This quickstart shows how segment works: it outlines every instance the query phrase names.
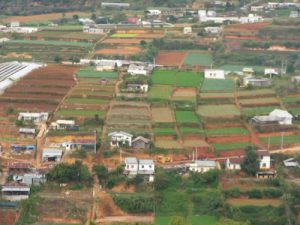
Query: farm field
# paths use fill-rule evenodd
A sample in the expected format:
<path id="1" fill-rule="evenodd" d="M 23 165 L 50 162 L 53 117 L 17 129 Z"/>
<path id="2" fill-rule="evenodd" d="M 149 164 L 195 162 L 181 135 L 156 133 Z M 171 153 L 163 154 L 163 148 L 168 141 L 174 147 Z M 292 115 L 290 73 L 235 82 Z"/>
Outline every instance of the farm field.
<path id="1" fill-rule="evenodd" d="M 197 215 L 199 216 L 194 216 L 190 217 L 187 219 L 190 224 L 193 225 L 216 225 L 218 221 L 215 217 L 203 215 Z M 155 219 L 154 225 L 163 225 L 170 224 L 172 217 L 168 216 L 157 216 Z"/>
<path id="2" fill-rule="evenodd" d="M 260 142 L 261 141 L 266 144 L 270 143 L 270 145 L 277 145 L 277 146 L 281 145 L 282 139 L 283 141 L 283 145 L 293 144 L 298 143 L 300 143 L 300 136 L 298 135 L 289 135 L 287 136 L 283 136 L 283 138 L 280 136 L 274 136 L 266 137 L 260 138 Z"/>
<path id="3" fill-rule="evenodd" d="M 176 51 L 160 51 L 157 57 L 156 58 L 156 64 L 160 65 L 169 66 L 173 66 L 180 67 L 184 62 L 184 60 L 187 55 L 187 53 L 186 52 Z"/>
<path id="4" fill-rule="evenodd" d="M 155 71 L 152 76 L 151 80 L 155 86 L 155 84 L 166 85 L 174 85 L 178 87 L 193 87 L 198 88 L 201 84 L 203 81 L 203 74 L 200 74 L 192 72 L 183 72 L 171 71 L 173 70 L 165 71 L 161 70 L 159 71 Z"/>
<path id="5" fill-rule="evenodd" d="M 249 131 L 247 129 L 240 127 L 235 127 L 231 128 L 222 128 L 210 129 L 206 129 L 205 131 L 208 136 L 215 135 L 245 135 L 249 134 Z"/>
<path id="6" fill-rule="evenodd" d="M 215 92 L 207 92 L 209 93 L 202 92 L 204 93 L 200 93 L 200 95 L 199 95 L 201 99 L 212 99 L 227 98 L 234 98 L 234 93 L 226 93 L 220 92 L 222 93 L 218 92 L 214 93 Z"/>
<path id="7" fill-rule="evenodd" d="M 65 103 L 70 104 L 93 104 L 93 105 L 95 104 L 100 105 L 107 104 L 108 102 L 108 100 L 102 99 L 98 98 L 100 99 L 84 98 L 68 98 L 65 102 Z"/>
<path id="8" fill-rule="evenodd" d="M 240 116 L 240 112 L 239 111 L 235 105 L 226 104 L 224 105 L 202 105 L 198 106 L 198 110 L 197 111 L 199 115 L 203 117 L 218 118 L 227 118 L 238 117 Z"/>
<path id="9" fill-rule="evenodd" d="M 278 199 L 245 199 L 233 198 L 231 199 L 227 199 L 226 202 L 231 205 L 238 206 L 275 206 L 273 207 L 279 206 L 283 204 L 282 200 Z"/>
<path id="10" fill-rule="evenodd" d="M 136 46 L 130 46 L 132 47 L 126 46 L 115 46 L 114 48 L 104 47 L 106 48 L 99 49 L 95 51 L 95 56 L 100 55 L 119 55 L 130 56 L 138 54 L 142 52 L 142 49 L 140 47 Z"/>
<path id="11" fill-rule="evenodd" d="M 199 135 L 205 135 L 205 131 L 199 128 L 189 127 L 180 127 L 179 130 L 182 136 L 183 135 L 194 135 L 192 134 Z"/>
<path id="12" fill-rule="evenodd" d="M 64 46 L 68 46 L 83 47 L 88 48 L 86 47 L 91 47 L 92 45 L 91 43 L 81 42 L 76 42 L 58 41 L 49 41 L 31 40 L 11 40 L 7 43 L 12 44 L 16 44 L 39 45 L 45 45 Z"/>
<path id="13" fill-rule="evenodd" d="M 296 115 L 300 115 L 300 107 L 298 108 L 288 108 L 289 113 L 290 112 L 295 116 Z"/>
<path id="14" fill-rule="evenodd" d="M 272 111 L 277 108 L 281 108 L 277 106 L 265 106 L 263 107 L 246 107 L 242 109 L 242 112 L 245 116 L 250 117 L 251 117 L 259 115 L 266 115 L 268 114 Z"/>
<path id="15" fill-rule="evenodd" d="M 177 123 L 197 123 L 195 124 L 199 123 L 199 119 L 194 111 L 176 111 L 175 114 L 176 115 L 176 119 Z"/>
<path id="16" fill-rule="evenodd" d="M 184 60 L 184 64 L 189 65 L 195 66 L 194 65 L 204 66 L 208 67 L 212 65 L 213 61 L 212 56 L 210 54 L 204 53 L 188 53 L 188 54 Z"/>
<path id="17" fill-rule="evenodd" d="M 170 85 L 153 85 L 150 89 L 150 90 L 148 95 L 150 100 L 170 100 L 173 91 L 173 87 Z"/>
<path id="18" fill-rule="evenodd" d="M 134 38 L 138 36 L 138 34 L 132 33 L 117 33 L 110 36 L 113 38 Z"/>
<path id="19" fill-rule="evenodd" d="M 174 100 L 183 100 L 192 101 L 196 101 L 197 89 L 193 88 L 176 88 L 173 93 L 172 98 Z"/>
<path id="20" fill-rule="evenodd" d="M 100 116 L 100 118 L 104 116 L 104 112 L 103 111 L 95 110 L 77 109 L 79 110 L 73 109 L 60 109 L 57 114 L 62 117 L 94 117 L 96 114 Z"/>
<path id="21" fill-rule="evenodd" d="M 155 141 L 155 145 L 157 148 L 168 149 L 183 149 L 183 146 L 180 144 L 179 144 L 177 140 L 157 140 L 159 141 Z"/>
<path id="22" fill-rule="evenodd" d="M 247 97 L 264 96 L 272 96 L 276 95 L 274 90 L 270 89 L 258 89 L 256 90 L 242 90 L 237 91 L 237 94 L 239 98 Z"/>
<path id="23" fill-rule="evenodd" d="M 204 92 L 214 92 L 218 91 L 229 92 L 234 90 L 235 86 L 235 85 L 233 81 L 228 79 L 224 80 L 210 79 L 205 79 L 202 86 L 201 91 Z"/>
<path id="24" fill-rule="evenodd" d="M 227 151 L 239 149 L 245 149 L 246 147 L 251 145 L 251 143 L 247 142 L 238 142 L 234 143 L 218 143 L 212 144 L 214 148 L 218 151 Z"/>
<path id="25" fill-rule="evenodd" d="M 280 103 L 280 102 L 277 98 L 273 97 L 269 97 L 265 98 L 266 97 L 259 97 L 261 98 L 245 99 L 240 99 L 239 102 L 242 106 L 257 105 L 279 105 Z"/>
<path id="26" fill-rule="evenodd" d="M 173 128 L 154 128 L 153 130 L 154 134 L 158 136 L 165 135 L 175 135 L 177 134 L 175 129 Z"/>
<path id="27" fill-rule="evenodd" d="M 175 121 L 173 117 L 172 109 L 168 107 L 152 107 L 151 110 L 152 120 L 157 123 L 163 122 L 167 123 L 171 123 Z"/>
<path id="28" fill-rule="evenodd" d="M 93 69 L 95 68 L 91 67 L 85 67 L 77 72 L 77 76 L 83 78 L 116 78 L 118 77 L 118 73 L 116 72 L 100 72 Z"/>

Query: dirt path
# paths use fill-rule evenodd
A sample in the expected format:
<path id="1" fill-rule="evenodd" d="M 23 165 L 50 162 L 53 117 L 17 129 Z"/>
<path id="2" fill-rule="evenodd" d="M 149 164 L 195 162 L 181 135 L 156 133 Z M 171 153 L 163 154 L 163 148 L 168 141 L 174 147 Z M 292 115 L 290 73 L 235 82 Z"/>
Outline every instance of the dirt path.
<path id="1" fill-rule="evenodd" d="M 37 136 L 37 141 L 36 158 L 36 167 L 39 168 L 41 167 L 42 156 L 42 152 L 45 142 L 46 138 L 46 134 L 47 128 L 48 128 L 46 123 L 42 123 L 40 127 L 40 131 L 38 135 Z"/>
<path id="2" fill-rule="evenodd" d="M 96 220 L 95 222 L 98 224 L 106 224 L 123 223 L 129 223 L 131 224 L 138 223 L 153 224 L 154 222 L 154 216 L 152 215 L 150 216 L 117 216 L 107 217 L 100 219 Z"/>

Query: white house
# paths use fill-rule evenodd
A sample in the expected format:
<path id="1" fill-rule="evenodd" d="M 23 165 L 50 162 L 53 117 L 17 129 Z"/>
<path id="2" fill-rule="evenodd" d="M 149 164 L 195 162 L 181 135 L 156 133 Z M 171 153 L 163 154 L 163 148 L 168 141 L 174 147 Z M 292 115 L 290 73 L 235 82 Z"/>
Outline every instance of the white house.
<path id="1" fill-rule="evenodd" d="M 10 201 L 19 201 L 28 198 L 30 193 L 30 188 L 27 184 L 15 182 L 16 183 L 8 183 L 3 185 L 1 190 L 3 198 Z"/>
<path id="2" fill-rule="evenodd" d="M 243 82 L 244 86 L 248 86 L 250 85 L 256 87 L 268 87 L 272 85 L 272 80 L 268 78 L 263 78 L 251 76 L 247 77 L 249 76 L 243 78 Z"/>
<path id="3" fill-rule="evenodd" d="M 73 128 L 75 125 L 75 121 L 73 120 L 57 120 L 56 122 L 52 122 L 50 126 L 51 129 L 58 130 L 63 130 Z"/>
<path id="4" fill-rule="evenodd" d="M 206 79 L 225 79 L 225 74 L 224 70 L 218 69 L 205 69 L 204 74 Z"/>
<path id="5" fill-rule="evenodd" d="M 226 163 L 226 169 L 229 170 L 241 170 L 241 164 L 243 160 L 243 158 L 241 157 L 235 157 L 231 158 L 227 158 Z"/>
<path id="6" fill-rule="evenodd" d="M 125 158 L 125 167 L 124 172 L 129 175 L 137 175 L 138 173 L 139 166 L 137 158 L 133 157 L 129 157 Z"/>
<path id="7" fill-rule="evenodd" d="M 279 75 L 278 71 L 274 68 L 265 68 L 264 73 L 264 75 L 272 76 L 275 75 Z"/>
<path id="8" fill-rule="evenodd" d="M 259 169 L 263 170 L 267 170 L 271 168 L 271 159 L 269 151 L 265 150 L 258 150 L 257 153 L 259 157 Z"/>
<path id="9" fill-rule="evenodd" d="M 183 34 L 191 34 L 192 32 L 192 27 L 184 27 L 183 30 Z"/>
<path id="10" fill-rule="evenodd" d="M 284 159 L 283 163 L 285 167 L 299 167 L 299 164 L 295 158 L 290 158 L 285 160 Z"/>
<path id="11" fill-rule="evenodd" d="M 130 64 L 127 72 L 131 75 L 135 76 L 136 75 L 142 75 L 144 76 L 148 75 L 148 71 L 145 67 L 145 66 L 140 65 Z"/>
<path id="12" fill-rule="evenodd" d="M 128 90 L 137 91 L 144 92 L 144 93 L 148 92 L 149 87 L 148 84 L 127 84 L 127 88 Z"/>
<path id="13" fill-rule="evenodd" d="M 34 113 L 24 112 L 20 112 L 18 118 L 18 120 L 31 121 L 35 123 L 46 122 L 48 120 L 49 114 L 48 112 Z"/>
<path id="14" fill-rule="evenodd" d="M 64 152 L 60 149 L 43 149 L 42 156 L 42 161 L 45 162 L 57 162 L 61 161 L 63 153 Z"/>
<path id="15" fill-rule="evenodd" d="M 147 15 L 150 16 L 157 16 L 161 15 L 162 11 L 161 13 L 161 10 L 154 9 L 150 9 L 146 11 Z"/>
<path id="16" fill-rule="evenodd" d="M 281 125 L 291 125 L 292 123 L 293 116 L 288 112 L 284 110 L 278 109 L 274 109 L 269 115 L 269 116 L 278 118 L 278 123 Z"/>
<path id="17" fill-rule="evenodd" d="M 133 135 L 130 134 L 122 131 L 115 131 L 117 132 L 112 132 L 107 135 L 110 137 L 110 146 L 113 147 L 119 147 L 127 144 L 130 148 L 132 145 L 132 139 Z"/>
<path id="18" fill-rule="evenodd" d="M 135 175 L 139 174 L 144 175 L 154 175 L 155 171 L 155 165 L 153 160 L 149 159 L 138 159 L 134 157 L 129 157 L 125 158 L 125 174 L 131 175 Z"/>
<path id="19" fill-rule="evenodd" d="M 217 162 L 213 160 L 197 160 L 194 162 L 189 164 L 189 170 L 193 172 L 198 172 L 202 173 L 206 172 L 210 170 L 217 169 L 218 167 Z"/>
<path id="20" fill-rule="evenodd" d="M 138 174 L 151 175 L 153 175 L 155 172 L 155 165 L 153 160 L 147 159 L 140 159 L 139 161 L 139 165 Z"/>
<path id="21" fill-rule="evenodd" d="M 254 72 L 253 68 L 247 67 L 246 67 L 242 69 L 243 75 L 246 76 L 253 76 Z"/>
<path id="22" fill-rule="evenodd" d="M 222 29 L 222 27 L 205 27 L 204 30 L 207 34 L 214 34 L 215 35 L 221 33 Z"/>
<path id="23" fill-rule="evenodd" d="M 84 25 L 83 28 L 83 32 L 86 33 L 99 34 L 103 34 L 107 32 L 109 30 L 96 26 L 98 25 L 92 24 L 88 25 Z"/>
<path id="24" fill-rule="evenodd" d="M 263 116 L 256 116 L 251 119 L 251 122 L 260 124 L 273 123 L 277 123 L 281 125 L 291 125 L 292 123 L 293 116 L 291 114 L 284 110 L 278 109 L 274 109 L 269 115 Z"/>

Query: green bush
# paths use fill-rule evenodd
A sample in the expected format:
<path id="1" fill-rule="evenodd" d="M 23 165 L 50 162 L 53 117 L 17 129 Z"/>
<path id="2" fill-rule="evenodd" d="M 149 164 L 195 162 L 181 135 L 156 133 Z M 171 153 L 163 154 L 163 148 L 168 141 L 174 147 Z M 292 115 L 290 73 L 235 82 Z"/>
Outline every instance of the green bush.
<path id="1" fill-rule="evenodd" d="M 146 213 L 153 212 L 154 210 L 154 199 L 152 196 L 146 195 L 130 194 L 126 195 L 114 194 L 112 197 L 117 206 L 121 208 L 123 210 L 128 213 Z"/>
<path id="2" fill-rule="evenodd" d="M 227 190 L 224 190 L 224 194 L 225 198 L 239 198 L 241 194 L 241 192 L 239 188 L 237 187 Z"/>
<path id="3" fill-rule="evenodd" d="M 280 198 L 283 194 L 283 192 L 279 189 L 274 188 L 270 188 L 268 189 L 264 189 L 263 192 L 264 197 L 269 198 Z"/>
<path id="4" fill-rule="evenodd" d="M 247 192 L 247 193 L 249 197 L 249 198 L 253 198 L 260 199 L 263 197 L 263 194 L 261 190 L 255 189 L 253 189 Z"/>

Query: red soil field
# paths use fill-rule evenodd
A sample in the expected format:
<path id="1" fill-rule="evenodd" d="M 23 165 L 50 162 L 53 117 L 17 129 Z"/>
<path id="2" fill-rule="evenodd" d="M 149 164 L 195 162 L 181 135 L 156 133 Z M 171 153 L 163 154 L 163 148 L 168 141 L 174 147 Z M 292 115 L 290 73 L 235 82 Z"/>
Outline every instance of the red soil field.
<path id="1" fill-rule="evenodd" d="M 97 54 L 104 55 L 135 55 L 141 52 L 143 50 L 139 47 L 119 47 L 117 48 L 107 48 L 98 50 L 95 52 L 97 56 Z"/>
<path id="2" fill-rule="evenodd" d="M 241 150 L 243 149 L 239 150 L 227 151 L 220 151 L 219 153 L 221 157 L 229 157 L 244 156 L 245 154 L 245 150 Z"/>
<path id="3" fill-rule="evenodd" d="M 4 210 L 0 210 L 0 224 L 3 225 L 14 225 L 18 216 L 17 217 L 17 213 L 13 211 Z"/>
<path id="4" fill-rule="evenodd" d="M 118 44 L 123 45 L 121 44 L 128 45 L 126 44 L 131 45 L 135 45 L 140 44 L 141 40 L 144 40 L 142 39 L 127 39 L 121 38 L 123 39 L 119 38 L 109 38 L 111 39 L 107 39 L 102 42 L 102 43 L 107 44 Z"/>
<path id="5" fill-rule="evenodd" d="M 175 66 L 180 67 L 183 63 L 184 60 L 187 55 L 187 53 L 186 52 L 176 51 L 160 51 L 157 57 L 156 58 L 156 63 L 160 65 L 169 66 Z"/>
<path id="6" fill-rule="evenodd" d="M 258 41 L 262 41 L 264 40 L 255 36 L 245 36 L 229 35 L 225 35 L 224 37 L 225 39 L 229 39 L 244 40 L 253 40 Z"/>
<path id="7" fill-rule="evenodd" d="M 207 137 L 207 142 L 212 143 L 225 143 L 242 142 L 250 142 L 250 140 L 251 140 L 249 135 L 234 135 L 230 136 L 219 136 L 211 137 Z"/>
<path id="8" fill-rule="evenodd" d="M 208 124 L 204 124 L 204 128 L 207 129 L 223 128 L 228 128 L 243 127 L 243 125 L 239 123 L 210 123 Z"/>
<path id="9" fill-rule="evenodd" d="M 54 88 L 54 87 L 49 88 L 31 87 L 30 89 L 26 87 L 22 86 L 14 86 L 5 91 L 7 92 L 5 93 L 26 93 L 43 94 L 62 95 L 66 94 L 68 90 L 62 87 L 58 88 Z"/>

